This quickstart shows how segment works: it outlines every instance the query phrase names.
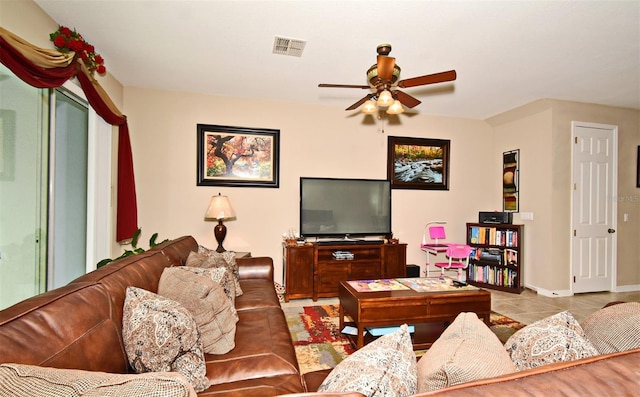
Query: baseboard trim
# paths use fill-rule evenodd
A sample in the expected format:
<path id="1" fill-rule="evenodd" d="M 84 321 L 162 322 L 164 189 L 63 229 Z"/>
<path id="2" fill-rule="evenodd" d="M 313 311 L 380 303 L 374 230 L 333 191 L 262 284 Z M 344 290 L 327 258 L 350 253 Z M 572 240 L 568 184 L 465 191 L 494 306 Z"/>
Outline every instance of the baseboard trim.
<path id="1" fill-rule="evenodd" d="M 573 292 L 570 290 L 550 290 L 539 288 L 538 287 L 537 292 L 538 294 L 543 296 L 550 297 L 566 297 L 573 296 Z"/>
<path id="2" fill-rule="evenodd" d="M 613 292 L 631 292 L 640 291 L 640 284 L 635 284 L 637 285 L 627 285 L 617 286 L 615 287 Z"/>
<path id="3" fill-rule="evenodd" d="M 570 290 L 550 290 L 531 285 L 525 284 L 526 288 L 536 292 L 537 294 L 548 297 L 566 297 L 573 296 L 573 292 Z"/>
<path id="4" fill-rule="evenodd" d="M 525 287 L 536 292 L 537 294 L 548 297 L 565 297 L 572 296 L 575 294 L 570 290 L 549 290 L 529 285 Z M 640 291 L 640 284 L 636 284 L 634 285 L 629 285 L 615 286 L 611 292 L 631 292 Z"/>

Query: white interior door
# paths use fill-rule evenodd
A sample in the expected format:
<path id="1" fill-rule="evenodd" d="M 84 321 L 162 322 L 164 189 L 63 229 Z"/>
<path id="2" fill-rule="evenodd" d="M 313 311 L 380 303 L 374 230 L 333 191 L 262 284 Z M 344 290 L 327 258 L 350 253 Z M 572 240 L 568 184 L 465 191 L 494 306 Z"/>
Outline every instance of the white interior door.
<path id="1" fill-rule="evenodd" d="M 614 199 L 617 186 L 616 176 L 617 156 L 617 126 L 578 122 L 572 122 L 573 154 L 573 183 L 572 224 L 573 228 L 572 253 L 573 293 L 604 291 L 612 291 L 615 271 L 616 234 L 615 236 L 617 206 Z"/>

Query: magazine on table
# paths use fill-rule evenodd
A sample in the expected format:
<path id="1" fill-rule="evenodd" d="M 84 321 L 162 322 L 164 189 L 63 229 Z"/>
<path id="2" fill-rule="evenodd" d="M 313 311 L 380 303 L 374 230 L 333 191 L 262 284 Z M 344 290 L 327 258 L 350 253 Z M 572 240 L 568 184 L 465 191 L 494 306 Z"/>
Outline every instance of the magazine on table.
<path id="1" fill-rule="evenodd" d="M 448 277 L 441 278 L 405 278 L 397 279 L 399 282 L 407 286 L 417 292 L 424 292 L 443 291 L 458 290 L 462 289 L 467 290 L 477 289 L 478 288 L 470 285 L 455 285 L 452 279 Z"/>
<path id="2" fill-rule="evenodd" d="M 346 281 L 358 292 L 375 292 L 384 291 L 403 290 L 407 290 L 411 288 L 401 283 L 394 279 L 376 279 L 374 280 L 354 280 Z"/>

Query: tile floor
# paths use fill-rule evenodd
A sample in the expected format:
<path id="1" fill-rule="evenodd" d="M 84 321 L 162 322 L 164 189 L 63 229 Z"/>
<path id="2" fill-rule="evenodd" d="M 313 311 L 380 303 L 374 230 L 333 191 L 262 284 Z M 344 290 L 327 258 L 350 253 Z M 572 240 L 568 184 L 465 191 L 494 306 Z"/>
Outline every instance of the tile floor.
<path id="1" fill-rule="evenodd" d="M 580 321 L 596 310 L 613 301 L 640 301 L 640 291 L 614 293 L 610 292 L 587 293 L 574 295 L 570 297 L 548 297 L 542 296 L 531 290 L 526 289 L 522 294 L 515 294 L 492 290 L 492 310 L 525 324 L 530 324 L 536 321 L 565 310 L 570 311 L 575 318 Z M 295 299 L 281 305 L 284 307 L 307 306 L 326 304 L 338 304 L 338 298 L 324 298 L 314 302 L 310 299 Z"/>
<path id="2" fill-rule="evenodd" d="M 526 289 L 521 295 L 491 290 L 492 296 L 492 310 L 526 324 L 530 324 L 535 321 L 566 310 L 570 312 L 579 321 L 610 302 L 615 301 L 640 301 L 640 291 L 612 293 L 614 292 L 605 292 L 576 294 L 569 297 L 548 297 L 540 295 L 530 289 Z"/>

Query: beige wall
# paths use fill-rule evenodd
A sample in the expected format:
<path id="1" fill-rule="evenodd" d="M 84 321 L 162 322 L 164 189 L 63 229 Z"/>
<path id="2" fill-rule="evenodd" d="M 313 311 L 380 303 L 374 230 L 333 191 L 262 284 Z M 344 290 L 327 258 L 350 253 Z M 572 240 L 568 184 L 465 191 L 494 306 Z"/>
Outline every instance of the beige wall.
<path id="1" fill-rule="evenodd" d="M 640 286 L 640 248 L 638 237 L 640 233 L 640 191 L 635 187 L 636 169 L 636 149 L 640 142 L 640 111 L 581 103 L 553 100 L 539 100 L 532 103 L 506 112 L 488 120 L 494 129 L 496 157 L 500 152 L 520 147 L 521 153 L 520 181 L 521 191 L 520 212 L 533 212 L 534 220 L 521 221 L 525 226 L 525 284 L 541 292 L 550 293 L 569 294 L 571 290 L 571 188 L 572 184 L 571 165 L 571 121 L 578 121 L 614 125 L 618 126 L 618 194 L 610 199 L 617 200 L 617 267 L 616 284 L 621 290 L 636 289 Z M 624 213 L 629 214 L 629 222 L 623 222 Z M 520 217 L 516 214 L 514 221 Z"/>
<path id="2" fill-rule="evenodd" d="M 552 217 L 551 188 L 551 140 L 551 110 L 542 103 L 535 103 L 504 113 L 489 120 L 495 134 L 494 158 L 501 162 L 503 152 L 516 149 L 520 149 L 519 174 L 519 211 L 533 213 L 534 220 L 520 220 L 520 213 L 514 214 L 514 222 L 524 224 L 524 285 L 534 288 L 538 287 L 551 288 L 549 282 L 559 277 L 546 277 L 555 272 L 552 253 L 549 249 L 552 245 L 550 230 L 553 223 Z M 500 179 L 496 178 L 496 190 L 501 190 Z"/>
<path id="3" fill-rule="evenodd" d="M 98 78 L 117 106 L 128 116 L 131 133 L 138 198 L 139 224 L 143 228 L 142 247 L 154 231 L 165 239 L 190 234 L 206 246 L 216 246 L 212 234 L 213 224 L 202 219 L 209 197 L 220 192 L 230 196 L 239 218 L 229 223 L 225 248 L 273 257 L 277 267 L 276 278 L 281 281 L 280 235 L 288 229 L 298 227 L 298 180 L 300 176 L 386 178 L 386 144 L 388 135 L 451 139 L 450 191 L 393 190 L 393 230 L 395 235 L 408 244 L 408 263 L 424 264 L 424 256 L 418 247 L 425 222 L 446 219 L 450 240 L 464 240 L 464 223 L 477 221 L 477 211 L 501 210 L 501 157 L 503 151 L 519 148 L 521 152 L 521 177 L 520 210 L 534 213 L 534 221 L 520 221 L 526 225 L 525 248 L 525 283 L 533 287 L 552 291 L 570 289 L 569 251 L 570 121 L 574 120 L 619 125 L 618 242 L 618 285 L 636 288 L 640 287 L 640 192 L 635 186 L 635 151 L 640 142 L 640 117 L 638 111 L 558 101 L 540 100 L 485 121 L 402 114 L 397 125 L 384 124 L 384 134 L 381 122 L 365 124 L 362 115 L 353 115 L 338 108 L 210 96 L 187 93 L 148 90 L 132 87 L 124 88 L 110 76 Z M 280 129 L 280 189 L 196 187 L 196 123 Z M 0 25 L 39 46 L 50 48 L 48 35 L 58 27 L 32 0 L 0 1 Z M 622 222 L 623 213 L 630 213 L 630 222 Z M 113 254 L 118 255 L 122 250 L 114 243 Z"/>
<path id="4" fill-rule="evenodd" d="M 34 45 L 45 48 L 52 48 L 49 38 L 49 34 L 55 31 L 58 26 L 44 11 L 31 0 L 13 0 L 9 1 L 0 1 L 0 26 L 17 35 L 27 40 Z"/>
<path id="5" fill-rule="evenodd" d="M 143 240 L 156 231 L 161 238 L 192 234 L 203 246 L 216 247 L 212 232 L 214 223 L 203 221 L 210 196 L 220 193 L 228 195 L 237 214 L 237 220 L 226 223 L 228 232 L 224 245 L 228 250 L 251 251 L 254 256 L 263 255 L 271 257 L 275 260 L 277 279 L 281 279 L 281 235 L 291 228 L 298 229 L 299 215 L 299 176 L 314 176 L 385 179 L 386 175 L 388 135 L 451 139 L 450 191 L 396 190 L 392 192 L 393 234 L 408 244 L 408 263 L 423 264 L 425 259 L 418 247 L 422 239 L 423 227 L 429 220 L 448 220 L 448 231 L 452 240 L 464 241 L 465 223 L 477 220 L 477 211 L 500 209 L 499 195 L 493 185 L 488 189 L 485 182 L 497 174 L 491 154 L 493 145 L 490 127 L 483 121 L 424 116 L 401 116 L 399 125 L 385 124 L 381 133 L 382 123 L 365 124 L 363 115 L 353 115 L 339 108 L 211 96 L 127 87 L 125 91 L 125 112 L 129 115 L 137 186 L 140 225 L 143 230 Z M 197 123 L 280 129 L 280 188 L 212 187 L 196 187 L 196 127 Z"/>

